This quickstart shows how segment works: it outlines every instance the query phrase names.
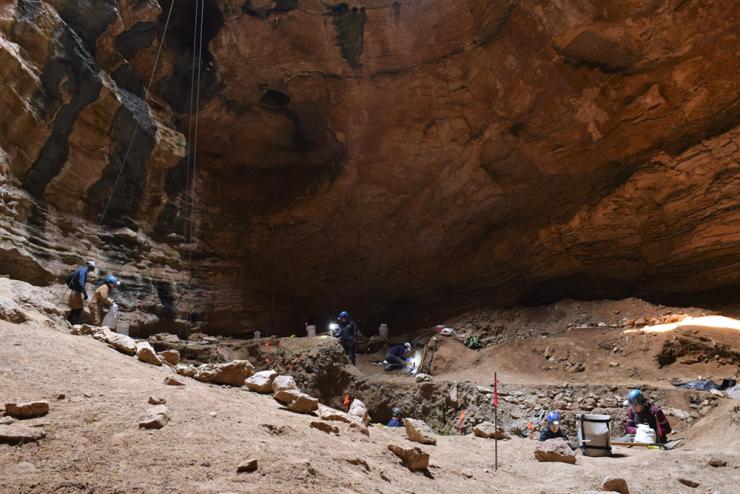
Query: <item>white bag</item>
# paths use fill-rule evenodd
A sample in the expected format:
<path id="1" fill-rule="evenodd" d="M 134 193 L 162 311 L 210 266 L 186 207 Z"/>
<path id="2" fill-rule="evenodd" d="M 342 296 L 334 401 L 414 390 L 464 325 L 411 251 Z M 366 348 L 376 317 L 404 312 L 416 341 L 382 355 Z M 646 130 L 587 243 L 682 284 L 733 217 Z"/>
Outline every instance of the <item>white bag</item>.
<path id="1" fill-rule="evenodd" d="M 647 424 L 638 424 L 635 436 L 634 443 L 641 443 L 652 444 L 656 443 L 656 434 L 654 430 Z"/>
<path id="2" fill-rule="evenodd" d="M 110 307 L 105 316 L 102 322 L 102 326 L 107 326 L 113 331 L 115 331 L 117 322 L 117 318 L 118 308 L 117 304 L 113 303 Z"/>

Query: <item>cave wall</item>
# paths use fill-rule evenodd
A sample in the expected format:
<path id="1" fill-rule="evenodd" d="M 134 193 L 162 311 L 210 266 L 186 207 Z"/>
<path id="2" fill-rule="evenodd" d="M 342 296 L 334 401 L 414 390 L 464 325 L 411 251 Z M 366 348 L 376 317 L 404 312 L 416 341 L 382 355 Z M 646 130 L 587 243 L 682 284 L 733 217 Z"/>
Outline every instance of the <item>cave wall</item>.
<path id="1" fill-rule="evenodd" d="M 125 270 L 134 288 L 130 306 L 140 300 L 161 319 L 196 319 L 205 330 L 233 334 L 254 329 L 294 332 L 305 317 L 322 317 L 347 307 L 364 322 L 424 323 L 475 304 L 541 303 L 564 297 L 589 298 L 634 295 L 658 299 L 734 292 L 740 280 L 740 231 L 735 224 L 738 177 L 738 65 L 735 50 L 740 14 L 730 1 L 586 1 L 372 0 L 345 2 L 310 0 L 206 0 L 193 232 L 189 232 L 191 161 L 188 156 L 191 65 L 196 2 L 177 2 L 151 90 L 146 91 L 170 1 L 104 1 L 94 10 L 69 0 L 24 1 L 0 3 L 0 60 L 5 68 L 0 93 L 0 167 L 4 190 L 24 212 L 4 217 L 1 271 L 48 283 L 71 263 L 50 269 L 52 259 L 88 251 L 69 240 L 81 235 L 100 248 L 94 252 L 112 270 Z M 138 136 L 114 193 L 113 185 L 134 130 Z M 113 240 L 134 235 L 137 247 Z"/>

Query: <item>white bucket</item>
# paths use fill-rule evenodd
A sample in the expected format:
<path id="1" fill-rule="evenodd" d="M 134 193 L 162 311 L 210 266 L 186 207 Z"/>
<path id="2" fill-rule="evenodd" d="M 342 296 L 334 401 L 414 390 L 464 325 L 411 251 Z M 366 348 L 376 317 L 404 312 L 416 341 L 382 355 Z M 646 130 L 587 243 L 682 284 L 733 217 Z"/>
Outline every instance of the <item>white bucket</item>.
<path id="1" fill-rule="evenodd" d="M 307 337 L 312 337 L 316 336 L 316 326 L 314 325 L 307 325 L 306 327 Z"/>
<path id="2" fill-rule="evenodd" d="M 389 329 L 388 324 L 384 323 L 380 324 L 380 325 L 378 330 L 380 339 L 383 340 L 388 340 L 389 334 Z"/>
<path id="3" fill-rule="evenodd" d="M 610 437 L 609 424 L 612 417 L 608 415 L 592 414 L 578 414 L 576 420 L 579 445 L 584 456 L 611 456 L 611 448 L 609 443 Z"/>
<path id="4" fill-rule="evenodd" d="M 261 332 L 257 330 L 253 332 L 253 334 L 255 339 L 260 339 L 261 335 Z"/>

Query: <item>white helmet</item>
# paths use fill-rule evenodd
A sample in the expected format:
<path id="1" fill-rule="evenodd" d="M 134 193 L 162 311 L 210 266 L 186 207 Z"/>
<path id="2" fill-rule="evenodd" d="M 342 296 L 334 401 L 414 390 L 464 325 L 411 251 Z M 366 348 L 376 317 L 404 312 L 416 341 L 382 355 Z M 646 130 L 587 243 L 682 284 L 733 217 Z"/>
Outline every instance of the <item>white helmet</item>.
<path id="1" fill-rule="evenodd" d="M 407 342 L 404 345 L 407 351 L 411 351 L 412 348 L 411 343 Z"/>
<path id="2" fill-rule="evenodd" d="M 94 271 L 96 268 L 95 262 L 91 260 L 88 260 L 86 263 L 86 265 L 92 269 Z"/>

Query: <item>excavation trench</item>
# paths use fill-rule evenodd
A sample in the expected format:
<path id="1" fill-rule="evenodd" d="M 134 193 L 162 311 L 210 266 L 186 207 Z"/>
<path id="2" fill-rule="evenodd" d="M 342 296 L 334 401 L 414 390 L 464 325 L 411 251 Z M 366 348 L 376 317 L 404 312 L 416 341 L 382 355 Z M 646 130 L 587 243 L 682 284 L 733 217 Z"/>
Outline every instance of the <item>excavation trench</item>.
<path id="1" fill-rule="evenodd" d="M 406 416 L 423 420 L 441 435 L 469 434 L 478 423 L 494 421 L 493 392 L 492 386 L 466 381 L 447 381 L 434 376 L 431 381 L 417 382 L 411 377 L 394 373 L 386 375 L 366 375 L 350 363 L 336 340 L 326 337 L 311 338 L 271 338 L 255 340 L 211 340 L 204 342 L 163 343 L 150 340 L 157 350 L 173 348 L 180 352 L 184 360 L 194 363 L 219 362 L 240 359 L 250 360 L 258 370 L 273 369 L 280 373 L 292 375 L 301 389 L 332 408 L 344 409 L 345 396 L 363 401 L 366 405 L 372 422 L 384 425 L 391 417 L 393 407 L 401 408 Z M 626 410 L 621 402 L 630 386 L 565 383 L 561 385 L 530 385 L 502 384 L 498 387 L 499 397 L 498 419 L 501 428 L 509 434 L 525 437 L 538 431 L 541 418 L 550 410 L 559 410 L 563 416 L 562 425 L 569 431 L 574 432 L 576 413 L 596 413 L 609 415 L 613 418 L 611 428 L 613 437 L 624 433 L 623 422 Z M 682 430 L 717 406 L 717 397 L 709 393 L 681 389 L 642 387 L 652 401 L 662 404 L 676 430 Z"/>

